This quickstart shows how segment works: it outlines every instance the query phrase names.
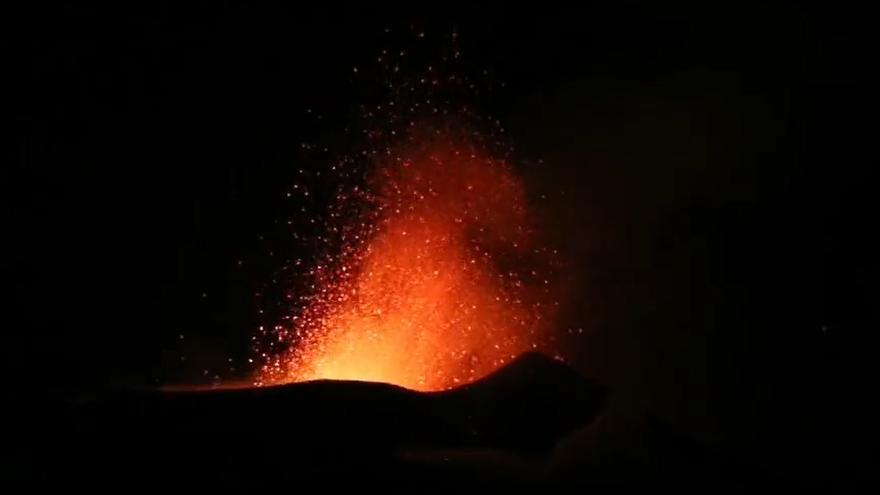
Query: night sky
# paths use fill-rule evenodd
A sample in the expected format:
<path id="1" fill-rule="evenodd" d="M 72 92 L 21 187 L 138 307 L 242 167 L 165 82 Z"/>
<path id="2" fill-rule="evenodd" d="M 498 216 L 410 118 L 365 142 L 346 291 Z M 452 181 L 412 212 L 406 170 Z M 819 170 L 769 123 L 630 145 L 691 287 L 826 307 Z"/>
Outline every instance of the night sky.
<path id="1" fill-rule="evenodd" d="M 505 86 L 481 102 L 481 111 L 501 119 L 523 162 L 521 172 L 545 232 L 571 262 L 572 286 L 558 325 L 573 368 L 611 387 L 622 410 L 648 412 L 721 452 L 795 478 L 808 471 L 823 481 L 858 478 L 867 464 L 864 447 L 852 446 L 869 414 L 859 406 L 868 390 L 867 349 L 852 338 L 872 327 L 867 277 L 872 197 L 866 193 L 872 96 L 860 86 L 868 37 L 863 14 L 840 7 L 747 6 L 741 2 L 703 4 L 623 2 L 569 6 L 444 3 L 416 8 L 236 4 L 213 2 L 191 7 L 173 5 L 114 6 L 76 5 L 18 12 L 5 18 L 12 53 L 5 79 L 12 80 L 13 147 L 1 183 L 5 206 L 3 272 L 12 287 L 3 346 L 11 397 L 18 405 L 104 387 L 201 378 L 205 368 L 245 362 L 258 311 L 253 293 L 270 278 L 290 241 L 279 237 L 277 223 L 285 218 L 284 190 L 295 178 L 304 143 L 323 143 L 343 151 L 354 108 L 365 95 L 352 67 L 367 65 L 382 48 L 398 48 L 405 32 L 425 32 L 424 45 L 439 47 L 452 30 L 459 34 L 464 70 L 488 72 Z"/>

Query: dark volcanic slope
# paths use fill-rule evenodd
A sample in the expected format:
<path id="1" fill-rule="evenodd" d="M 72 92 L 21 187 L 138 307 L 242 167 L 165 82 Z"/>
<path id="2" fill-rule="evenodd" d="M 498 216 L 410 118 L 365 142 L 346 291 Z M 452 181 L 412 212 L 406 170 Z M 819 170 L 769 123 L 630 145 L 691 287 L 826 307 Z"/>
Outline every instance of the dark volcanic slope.
<path id="1" fill-rule="evenodd" d="M 567 432 L 590 423 L 605 402 L 606 392 L 560 363 L 537 354 L 527 354 L 479 382 L 447 392 L 420 393 L 385 384 L 342 381 L 320 381 L 276 387 L 202 391 L 128 391 L 112 393 L 85 404 L 64 407 L 59 421 L 35 433 L 37 464 L 46 475 L 62 474 L 81 479 L 115 477 L 130 479 L 145 475 L 200 477 L 248 483 L 340 473 L 368 473 L 372 476 L 396 475 L 402 467 L 396 455 L 402 449 L 442 449 L 487 448 L 536 453 L 552 447 Z"/>

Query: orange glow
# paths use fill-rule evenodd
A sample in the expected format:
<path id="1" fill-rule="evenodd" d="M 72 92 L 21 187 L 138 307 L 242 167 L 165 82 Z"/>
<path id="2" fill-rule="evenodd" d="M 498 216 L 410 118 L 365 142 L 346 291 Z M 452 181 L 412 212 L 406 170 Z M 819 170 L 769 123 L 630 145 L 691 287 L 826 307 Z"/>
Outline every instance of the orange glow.
<path id="1" fill-rule="evenodd" d="M 274 384 L 319 379 L 338 379 L 386 382 L 417 390 L 440 390 L 477 380 L 524 351 L 547 348 L 546 322 L 554 307 L 546 271 L 547 250 L 537 247 L 522 183 L 509 165 L 464 142 L 434 136 L 427 143 L 399 145 L 387 162 L 376 163 L 367 185 L 371 213 L 366 218 L 341 220 L 352 231 L 341 255 L 312 271 L 317 291 L 291 320 L 291 328 L 277 334 L 287 348 L 263 366 L 257 384 Z"/>

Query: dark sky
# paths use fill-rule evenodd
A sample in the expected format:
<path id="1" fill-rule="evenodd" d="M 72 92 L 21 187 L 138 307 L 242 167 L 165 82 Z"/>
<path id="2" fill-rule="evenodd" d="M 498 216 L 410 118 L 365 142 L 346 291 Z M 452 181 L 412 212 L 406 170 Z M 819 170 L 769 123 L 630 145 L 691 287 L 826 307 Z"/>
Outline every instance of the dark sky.
<path id="1" fill-rule="evenodd" d="M 846 9 L 749 6 L 741 2 L 706 4 L 621 2 L 566 6 L 444 3 L 416 8 L 278 5 L 243 6 L 232 2 L 210 2 L 198 7 L 147 4 L 141 7 L 80 5 L 22 12 L 8 17 L 13 53 L 13 156 L 2 185 L 7 208 L 4 278 L 12 281 L 11 323 L 5 326 L 4 354 L 20 397 L 116 382 L 144 382 L 194 371 L 172 366 L 183 345 L 207 362 L 246 356 L 246 341 L 256 319 L 252 293 L 273 266 L 260 239 L 281 217 L 279 196 L 294 175 L 300 141 L 332 138 L 348 124 L 359 95 L 351 70 L 395 42 L 383 30 L 424 29 L 429 44 L 456 29 L 468 69 L 487 69 L 508 84 L 485 103 L 485 110 L 502 118 L 523 157 L 545 163 L 523 171 L 550 238 L 569 255 L 579 277 L 560 327 L 583 327 L 586 334 L 565 341 L 576 368 L 611 385 L 621 396 L 719 448 L 793 469 L 820 466 L 842 472 L 855 468 L 833 455 L 856 430 L 858 392 L 866 380 L 866 354 L 850 338 L 868 325 L 867 244 L 871 198 L 866 193 L 869 95 L 858 86 L 868 36 L 860 15 Z"/>

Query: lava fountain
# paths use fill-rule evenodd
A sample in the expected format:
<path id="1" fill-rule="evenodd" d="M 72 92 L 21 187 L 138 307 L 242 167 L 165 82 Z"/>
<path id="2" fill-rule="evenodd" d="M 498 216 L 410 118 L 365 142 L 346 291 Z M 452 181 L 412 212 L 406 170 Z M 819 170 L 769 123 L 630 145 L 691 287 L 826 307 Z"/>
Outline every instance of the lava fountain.
<path id="1" fill-rule="evenodd" d="M 384 52 L 380 60 L 386 76 L 381 103 L 362 108 L 358 126 L 367 143 L 354 160 L 344 159 L 329 168 L 327 176 L 357 178 L 338 189 L 326 215 L 310 219 L 304 230 L 323 224 L 323 232 L 315 235 L 317 256 L 309 261 L 297 260 L 285 274 L 299 280 L 284 296 L 291 304 L 279 325 L 268 325 L 254 341 L 259 368 L 255 386 L 323 379 L 380 381 L 422 391 L 443 390 L 480 379 L 525 351 L 536 350 L 558 357 L 549 323 L 557 309 L 555 282 L 556 252 L 543 245 L 529 208 L 525 187 L 498 135 L 504 132 L 497 120 L 481 119 L 463 100 L 478 93 L 480 84 L 431 64 L 417 77 L 402 76 L 397 67 L 409 54 Z M 293 229 L 299 239 L 312 236 Z"/>
<path id="2" fill-rule="evenodd" d="M 374 166 L 361 195 L 340 197 L 342 202 L 360 201 L 367 204 L 369 213 L 342 221 L 349 234 L 342 254 L 313 269 L 315 292 L 291 319 L 290 328 L 276 333 L 287 348 L 263 365 L 258 383 L 271 384 L 320 379 L 336 379 L 386 382 L 417 390 L 442 390 L 479 379 L 525 351 L 546 348 L 551 337 L 546 324 L 555 308 L 546 266 L 553 253 L 538 245 L 522 182 L 508 163 L 488 155 L 484 148 L 463 138 L 464 133 L 433 132 L 428 137 L 410 135 Z"/>

